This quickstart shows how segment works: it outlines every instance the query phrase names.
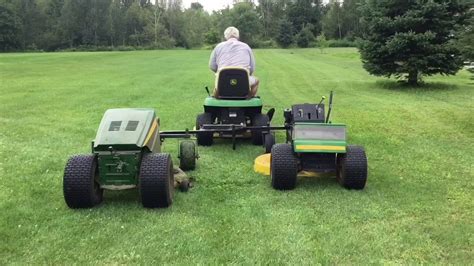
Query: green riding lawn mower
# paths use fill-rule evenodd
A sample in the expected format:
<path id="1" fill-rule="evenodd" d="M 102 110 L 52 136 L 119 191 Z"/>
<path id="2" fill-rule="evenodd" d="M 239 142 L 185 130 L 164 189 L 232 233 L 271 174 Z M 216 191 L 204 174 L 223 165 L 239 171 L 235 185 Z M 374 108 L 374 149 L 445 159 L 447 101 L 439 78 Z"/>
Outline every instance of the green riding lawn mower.
<path id="1" fill-rule="evenodd" d="M 65 168 L 63 180 L 64 199 L 70 208 L 90 208 L 100 203 L 103 198 L 103 190 L 124 190 L 138 187 L 143 206 L 150 208 L 161 208 L 172 205 L 174 186 L 178 185 L 181 190 L 186 191 L 191 184 L 188 179 L 175 180 L 174 175 L 173 163 L 170 154 L 161 152 L 161 145 L 164 138 L 160 134 L 159 128 L 160 122 L 153 109 L 110 109 L 105 112 L 101 122 L 95 139 L 92 143 L 92 150 L 91 154 L 72 156 L 68 161 Z M 197 155 L 195 142 L 190 140 L 180 141 L 179 150 L 180 168 L 184 170 L 191 170 L 195 168 Z"/>
<path id="2" fill-rule="evenodd" d="M 196 133 L 198 145 L 207 146 L 211 146 L 215 137 L 228 138 L 232 138 L 233 148 L 235 150 L 236 138 L 250 138 L 254 145 L 260 145 L 264 144 L 268 153 L 275 142 L 275 136 L 263 128 L 269 126 L 275 110 L 271 109 L 265 114 L 262 113 L 262 109 L 263 103 L 260 97 L 250 97 L 251 90 L 249 84 L 249 76 L 248 71 L 244 68 L 229 67 L 223 69 L 218 72 L 216 82 L 216 88 L 213 97 L 206 86 L 208 96 L 204 102 L 204 113 L 198 115 L 196 119 L 196 130 L 202 130 Z"/>

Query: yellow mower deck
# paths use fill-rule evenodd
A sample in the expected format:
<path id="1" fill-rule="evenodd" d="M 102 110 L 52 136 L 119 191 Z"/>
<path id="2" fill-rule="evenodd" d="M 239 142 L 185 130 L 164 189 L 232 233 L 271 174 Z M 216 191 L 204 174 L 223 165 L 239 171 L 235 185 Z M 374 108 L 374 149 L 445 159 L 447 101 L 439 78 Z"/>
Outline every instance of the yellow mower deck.
<path id="1" fill-rule="evenodd" d="M 257 157 L 254 162 L 254 171 L 258 173 L 266 176 L 270 176 L 271 153 L 267 153 Z M 301 171 L 298 173 L 298 177 L 323 177 L 332 176 L 336 173 L 322 173 L 307 171 Z"/>

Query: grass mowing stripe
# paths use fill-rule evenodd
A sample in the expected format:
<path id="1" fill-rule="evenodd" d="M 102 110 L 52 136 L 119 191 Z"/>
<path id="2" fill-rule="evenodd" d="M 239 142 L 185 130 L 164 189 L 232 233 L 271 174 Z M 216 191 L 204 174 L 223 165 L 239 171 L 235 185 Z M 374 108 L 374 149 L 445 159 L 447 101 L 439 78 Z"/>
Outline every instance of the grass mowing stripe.
<path id="1" fill-rule="evenodd" d="M 260 93 L 266 109 L 276 107 L 274 124 L 283 124 L 282 110 L 294 103 L 319 101 L 322 94 L 336 90 L 332 121 L 348 124 L 349 144 L 365 145 L 369 159 L 369 179 L 365 191 L 350 191 L 340 188 L 333 178 L 300 178 L 296 190 L 289 192 L 274 191 L 270 186 L 270 180 L 253 172 L 253 159 L 262 152 L 262 148 L 239 142 L 235 153 L 227 140 L 218 140 L 214 146 L 201 148 L 197 169 L 189 174 L 197 179 L 196 187 L 186 194 L 176 192 L 173 206 L 166 210 L 146 210 L 138 203 L 138 191 L 106 192 L 104 204 L 94 209 L 74 211 L 67 208 L 62 197 L 62 174 L 66 160 L 73 153 L 88 153 L 103 112 L 108 108 L 127 107 L 148 107 L 156 109 L 163 129 L 193 128 L 196 114 L 201 112 L 205 95 L 204 86 L 214 86 L 213 75 L 207 67 L 210 51 L 154 51 L 79 53 L 0 54 L 0 191 L 0 264 L 24 263 L 63 264 L 173 263 L 212 264 L 297 264 L 438 263 L 467 264 L 472 261 L 473 167 L 472 145 L 474 122 L 472 118 L 474 85 L 467 71 L 462 71 L 455 77 L 435 76 L 427 79 L 427 86 L 410 89 L 391 81 L 370 76 L 363 70 L 356 49 L 327 49 L 323 55 L 317 49 L 256 50 L 257 73 L 261 81 Z M 162 150 L 172 153 L 176 164 L 177 141 L 167 139 Z M 284 142 L 284 134 L 280 131 L 277 136 L 279 142 Z"/>

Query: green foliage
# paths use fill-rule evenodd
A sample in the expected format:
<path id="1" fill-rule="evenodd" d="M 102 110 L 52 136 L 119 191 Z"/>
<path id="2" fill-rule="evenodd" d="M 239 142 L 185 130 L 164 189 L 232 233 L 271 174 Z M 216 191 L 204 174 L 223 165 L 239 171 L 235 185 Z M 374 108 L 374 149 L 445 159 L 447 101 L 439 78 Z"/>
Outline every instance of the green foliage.
<path id="1" fill-rule="evenodd" d="M 212 28 L 206 33 L 205 38 L 205 43 L 211 45 L 213 45 L 219 43 L 221 40 L 220 34 L 218 33 L 216 29 L 212 29 Z"/>
<path id="2" fill-rule="evenodd" d="M 361 37 L 365 29 L 361 27 L 360 18 L 362 17 L 361 8 L 367 10 L 365 0 L 332 0 L 328 2 L 319 0 L 258 0 L 258 5 L 253 1 L 236 1 L 235 5 L 210 13 L 204 10 L 202 4 L 195 2 L 185 9 L 181 0 L 0 0 L 0 6 L 9 6 L 0 18 L 1 28 L 4 32 L 1 37 L 4 43 L 2 50 L 42 50 L 51 51 L 87 47 L 102 47 L 133 46 L 137 49 L 184 47 L 188 49 L 214 45 L 223 39 L 223 31 L 231 25 L 240 29 L 241 40 L 254 47 L 273 47 L 275 42 L 282 47 L 288 47 L 295 43 L 302 47 L 314 46 L 314 37 L 324 32 L 330 46 L 353 46 L 351 42 Z M 464 39 L 456 44 L 467 54 L 473 49 L 468 28 L 463 28 L 460 36 Z M 398 1 L 394 7 L 406 10 L 412 7 L 417 8 L 412 2 L 420 0 Z M 431 12 L 428 8 L 434 4 L 425 4 L 421 0 L 422 11 L 413 10 L 413 12 Z M 447 7 L 451 5 L 444 1 L 438 0 L 433 3 L 442 3 Z M 383 0 L 378 4 L 392 1 Z M 457 30 L 462 25 L 455 25 Z M 311 34 L 306 28 L 310 26 Z M 434 13 L 439 14 L 435 9 Z"/>
<path id="3" fill-rule="evenodd" d="M 261 35 L 262 33 L 264 39 L 272 38 L 276 40 L 276 37 L 279 33 L 279 25 L 277 22 L 285 18 L 287 12 L 286 7 L 289 1 L 287 0 L 258 0 L 259 5 L 256 8 L 258 13 L 260 17 L 260 21 L 262 25 L 262 30 Z"/>
<path id="4" fill-rule="evenodd" d="M 342 29 L 343 25 L 343 20 L 344 18 L 342 5 L 337 1 L 332 0 L 329 4 L 329 8 L 330 7 L 328 11 L 324 17 L 322 25 L 323 25 L 323 30 L 326 36 L 336 39 L 342 39 L 343 35 Z"/>
<path id="5" fill-rule="evenodd" d="M 3 2 L 0 2 L 0 51 L 6 51 L 15 49 L 19 46 L 20 42 L 19 36 L 20 28 L 20 23 L 19 19 L 14 12 L 10 6 Z"/>
<path id="6" fill-rule="evenodd" d="M 175 264 L 198 265 L 373 265 L 385 264 L 406 265 L 472 265 L 473 191 L 472 113 L 474 86 L 469 73 L 462 71 L 456 77 L 434 76 L 427 79 L 427 87 L 409 89 L 405 86 L 368 75 L 361 66 L 356 49 L 330 48 L 321 55 L 317 49 L 255 50 L 258 65 L 256 74 L 261 82 L 259 94 L 265 103 L 264 109 L 277 108 L 272 125 L 282 125 L 284 121 L 282 110 L 296 103 L 315 102 L 332 90 L 336 91 L 331 121 L 347 123 L 350 143 L 365 146 L 368 156 L 369 174 L 367 186 L 362 192 L 340 188 L 334 177 L 300 178 L 296 189 L 288 192 L 274 191 L 270 185 L 270 178 L 253 172 L 253 160 L 263 152 L 262 147 L 239 140 L 236 152 L 232 150 L 230 140 L 223 139 L 211 147 L 199 147 L 198 169 L 187 173 L 197 181 L 188 194 L 175 191 L 173 207 L 163 210 L 147 210 L 140 205 L 138 191 L 106 191 L 103 204 L 89 210 L 71 210 L 64 204 L 62 178 L 68 156 L 90 152 L 90 145 L 105 110 L 117 107 L 154 107 L 160 119 L 160 130 L 181 130 L 194 127 L 196 114 L 202 112 L 205 93 L 201 85 L 212 85 L 215 77 L 206 66 L 210 50 L 182 51 L 176 50 L 135 52 L 0 54 L 0 191 L 0 265 L 98 265 L 158 265 Z M 163 152 L 171 153 L 177 166 L 178 141 L 170 139 L 164 142 Z M 285 133 L 279 130 L 276 137 L 279 143 L 285 142 Z"/>
<path id="7" fill-rule="evenodd" d="M 226 27 L 231 26 L 237 27 L 240 32 L 240 40 L 247 43 L 252 46 L 256 42 L 258 41 L 261 25 L 259 20 L 259 16 L 253 4 L 247 2 L 243 2 L 235 5 L 230 11 L 227 16 L 223 18 L 226 22 Z M 225 31 L 222 28 L 221 32 Z"/>
<path id="8" fill-rule="evenodd" d="M 184 47 L 188 48 L 199 47 L 205 43 L 207 35 L 206 35 L 210 30 L 209 15 L 200 8 L 195 7 L 185 10 L 183 14 L 185 19 L 184 24 L 184 30 L 183 28 L 184 35 L 183 37 L 185 41 Z"/>
<path id="9" fill-rule="evenodd" d="M 328 47 L 357 47 L 357 41 L 352 41 L 347 39 L 343 39 L 341 40 L 328 40 Z"/>
<path id="10" fill-rule="evenodd" d="M 321 33 L 321 34 L 317 36 L 316 41 L 321 53 L 324 53 L 324 48 L 325 50 L 328 46 L 328 43 L 324 33 Z"/>
<path id="11" fill-rule="evenodd" d="M 288 2 L 287 12 L 287 16 L 289 20 L 292 24 L 295 31 L 299 32 L 303 30 L 308 23 L 314 26 L 312 29 L 313 33 L 317 35 L 321 30 L 320 24 L 321 26 L 322 12 L 321 14 L 322 6 L 322 0 L 297 0 Z"/>
<path id="12" fill-rule="evenodd" d="M 457 1 L 422 1 L 412 0 L 408 1 L 402 0 L 369 0 L 363 10 L 363 17 L 366 33 L 360 47 L 361 55 L 365 68 L 369 73 L 379 76 L 387 76 L 406 77 L 409 83 L 414 84 L 418 83 L 422 76 L 427 76 L 438 74 L 454 75 L 462 66 L 462 60 L 459 49 L 455 46 L 453 29 L 462 22 L 466 8 Z"/>
<path id="13" fill-rule="evenodd" d="M 459 40 L 458 44 L 462 53 L 464 60 L 466 60 L 474 62 L 474 11 L 472 8 L 469 13 L 469 18 L 467 23 L 463 28 L 462 26 L 459 32 L 458 31 L 459 36 Z"/>
<path id="14" fill-rule="evenodd" d="M 309 24 L 305 26 L 296 37 L 296 41 L 298 46 L 303 48 L 307 48 L 315 39 L 311 29 L 314 27 L 310 24 Z"/>
<path id="15" fill-rule="evenodd" d="M 344 0 L 342 7 L 343 14 L 342 31 L 343 37 L 352 40 L 356 38 L 361 37 L 362 33 L 362 29 L 360 23 L 361 14 L 359 8 L 364 5 L 365 0 Z"/>
<path id="16" fill-rule="evenodd" d="M 278 35 L 276 39 L 277 43 L 283 48 L 288 48 L 294 41 L 293 24 L 292 26 L 291 22 L 285 19 L 282 19 L 279 23 L 279 30 Z"/>

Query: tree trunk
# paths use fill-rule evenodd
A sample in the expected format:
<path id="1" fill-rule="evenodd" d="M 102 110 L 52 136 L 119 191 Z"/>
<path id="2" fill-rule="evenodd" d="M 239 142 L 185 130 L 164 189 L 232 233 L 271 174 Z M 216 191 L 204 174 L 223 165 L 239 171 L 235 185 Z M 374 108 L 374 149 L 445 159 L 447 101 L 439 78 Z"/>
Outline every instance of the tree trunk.
<path id="1" fill-rule="evenodd" d="M 413 70 L 409 72 L 408 77 L 408 84 L 411 85 L 418 85 L 418 74 L 419 74 L 417 70 Z"/>

